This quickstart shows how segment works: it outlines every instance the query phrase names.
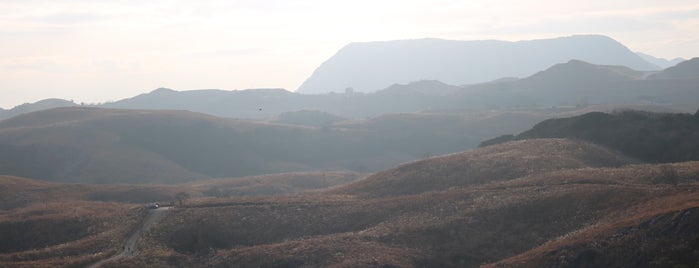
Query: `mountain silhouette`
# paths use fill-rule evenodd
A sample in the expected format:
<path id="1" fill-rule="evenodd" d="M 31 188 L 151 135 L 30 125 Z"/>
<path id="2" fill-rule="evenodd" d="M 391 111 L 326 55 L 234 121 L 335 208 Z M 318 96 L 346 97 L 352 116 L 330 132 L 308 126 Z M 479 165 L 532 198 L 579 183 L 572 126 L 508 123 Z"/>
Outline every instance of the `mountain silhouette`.
<path id="1" fill-rule="evenodd" d="M 421 80 L 436 80 L 453 85 L 461 85 L 486 82 L 505 77 L 525 77 L 556 64 L 576 59 L 596 64 L 625 66 L 637 70 L 656 70 L 660 68 L 647 62 L 618 42 L 606 36 L 594 35 L 579 35 L 552 39 L 511 42 L 490 40 L 484 41 L 461 41 L 434 39 L 426 39 L 357 43 L 352 43 L 339 50 L 335 55 L 319 66 L 309 78 L 298 88 L 297 92 L 317 94 L 331 92 L 343 92 L 348 86 L 359 92 L 371 92 L 385 88 L 395 83 L 405 83 Z"/>

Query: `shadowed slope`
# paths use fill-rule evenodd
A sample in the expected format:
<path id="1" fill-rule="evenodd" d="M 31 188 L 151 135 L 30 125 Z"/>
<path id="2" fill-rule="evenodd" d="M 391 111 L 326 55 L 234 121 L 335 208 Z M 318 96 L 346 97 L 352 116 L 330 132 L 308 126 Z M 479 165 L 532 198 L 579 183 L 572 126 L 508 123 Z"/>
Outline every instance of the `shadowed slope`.
<path id="1" fill-rule="evenodd" d="M 583 115 L 566 118 L 559 118 L 546 120 L 537 124 L 531 129 L 516 136 L 503 136 L 481 143 L 486 145 L 514 139 L 519 140 L 537 138 L 567 138 L 584 140 L 612 148 L 632 157 L 651 162 L 675 162 L 695 160 L 699 160 L 699 114 L 654 113 L 635 111 L 625 111 L 613 113 L 592 112 Z"/>
<path id="2" fill-rule="evenodd" d="M 495 133 L 516 129 L 524 129 L 527 125 L 545 118 L 545 114 L 499 112 L 476 114 L 423 113 L 388 115 L 373 119 L 332 123 L 318 127 L 270 123 L 261 121 L 226 119 L 185 111 L 124 110 L 74 107 L 48 110 L 26 114 L 0 122 L 0 173 L 48 180 L 93 183 L 175 183 L 214 177 L 221 178 L 288 172 L 327 170 L 349 170 L 359 172 L 370 172 L 387 168 L 431 154 L 443 154 L 472 148 L 479 141 Z"/>

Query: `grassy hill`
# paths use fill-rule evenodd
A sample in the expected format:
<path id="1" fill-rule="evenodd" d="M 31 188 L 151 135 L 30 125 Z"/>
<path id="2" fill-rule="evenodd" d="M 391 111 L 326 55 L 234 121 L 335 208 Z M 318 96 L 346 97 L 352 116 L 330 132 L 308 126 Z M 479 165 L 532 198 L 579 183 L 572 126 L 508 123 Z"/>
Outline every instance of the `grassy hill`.
<path id="1" fill-rule="evenodd" d="M 380 197 L 413 194 L 464 186 L 485 184 L 490 182 L 513 179 L 536 173 L 566 169 L 589 167 L 614 167 L 637 162 L 605 148 L 588 143 L 559 139 L 541 139 L 539 140 L 526 140 L 486 147 L 450 155 L 430 158 L 401 165 L 396 168 L 379 172 L 365 179 L 338 189 L 338 193 L 358 195 L 369 197 Z"/>
<path id="2" fill-rule="evenodd" d="M 678 164 L 640 164 L 617 167 L 585 167 L 536 172 L 514 179 L 453 188 L 417 194 L 375 198 L 363 198 L 363 193 L 338 195 L 335 191 L 301 196 L 241 198 L 192 201 L 188 207 L 171 214 L 144 241 L 146 250 L 142 256 L 116 263 L 108 267 L 150 265 L 223 266 L 235 263 L 244 266 L 325 266 L 329 267 L 352 266 L 441 266 L 475 267 L 485 263 L 495 262 L 524 253 L 550 241 L 574 235 L 604 224 L 633 219 L 637 216 L 656 212 L 659 205 L 678 208 L 699 207 L 697 200 L 699 165 L 696 161 Z M 669 181 L 665 170 L 670 170 L 674 177 Z M 664 236 L 670 241 L 674 241 L 672 236 Z"/>
<path id="3" fill-rule="evenodd" d="M 317 127 L 220 118 L 184 111 L 119 110 L 79 107 L 54 109 L 21 115 L 0 122 L 0 174 L 10 174 L 53 181 L 99 183 L 174 183 L 211 178 L 236 177 L 285 172 L 337 170 L 348 170 L 356 172 L 369 172 L 387 168 L 428 155 L 455 152 L 474 147 L 479 141 L 496 133 L 521 129 L 543 118 L 546 114 L 509 112 L 499 112 L 475 114 L 467 113 L 423 113 L 388 115 L 364 120 L 344 121 Z"/>
<path id="4" fill-rule="evenodd" d="M 143 205 L 154 201 L 166 204 L 175 200 L 176 193 L 185 192 L 196 200 L 220 200 L 224 197 L 239 196 L 280 195 L 291 195 L 330 187 L 351 182 L 361 175 L 353 173 L 324 172 L 322 173 L 303 173 L 281 174 L 251 177 L 208 180 L 195 183 L 174 185 L 97 185 L 49 182 L 10 176 L 0 176 L 0 236 L 3 241 L 0 245 L 0 267 L 81 267 L 114 254 L 120 250 L 127 235 L 138 226 L 147 213 Z M 217 190 L 218 195 L 211 195 L 213 189 Z"/>
<path id="5" fill-rule="evenodd" d="M 128 186 L 97 186 L 53 183 L 16 177 L 0 176 L 0 236 L 3 241 L 0 245 L 0 267 L 42 267 L 81 266 L 113 253 L 119 249 L 121 239 L 135 226 L 145 211 L 141 206 L 123 202 L 114 202 L 92 201 L 94 193 L 108 193 L 120 190 Z M 131 193 L 127 201 L 138 199 L 137 193 Z M 158 191 L 152 188 L 153 193 Z"/>
<path id="6" fill-rule="evenodd" d="M 147 250 L 144 256 L 112 264 L 116 266 L 164 265 L 171 263 L 187 266 L 223 266 L 234 263 L 246 266 L 326 266 L 330 267 L 351 266 L 443 266 L 474 267 L 487 263 L 494 263 L 597 227 L 621 221 L 626 221 L 672 208 L 680 210 L 699 206 L 696 194 L 699 189 L 699 164 L 695 162 L 671 164 L 642 164 L 604 148 L 589 143 L 559 139 L 545 139 L 513 142 L 479 149 L 468 152 L 423 160 L 398 167 L 336 189 L 308 195 L 276 197 L 224 198 L 194 200 L 186 207 L 167 217 L 159 228 L 144 240 Z M 377 183 L 367 187 L 367 182 L 382 182 L 388 178 L 391 173 L 394 184 Z M 462 181 L 445 178 L 450 174 L 462 178 L 477 178 Z M 668 241 L 677 241 L 675 236 L 662 236 Z M 480 169 L 473 169 L 475 164 L 484 166 Z M 435 182 L 419 184 L 419 180 Z M 407 191 L 402 185 L 410 186 Z"/>
<path id="7" fill-rule="evenodd" d="M 116 251 L 125 234 L 144 216 L 142 206 L 131 203 L 184 191 L 192 195 L 185 205 L 172 211 L 139 241 L 139 255 L 107 264 L 103 267 L 215 267 L 232 265 L 261 267 L 302 266 L 308 267 L 383 266 L 475 267 L 488 263 L 500 263 L 504 265 L 543 264 L 579 258 L 591 265 L 622 263 L 635 253 L 629 246 L 641 241 L 647 246 L 637 251 L 649 257 L 647 263 L 674 264 L 696 262 L 691 252 L 693 235 L 699 232 L 691 222 L 694 209 L 699 207 L 699 162 L 664 164 L 646 164 L 632 160 L 606 148 L 584 142 L 561 139 L 540 139 L 514 142 L 414 162 L 359 180 L 359 174 L 323 172 L 306 174 L 296 173 L 202 181 L 176 185 L 94 185 L 55 183 L 11 177 L 1 177 L 4 210 L 0 210 L 0 232 L 13 241 L 35 241 L 28 246 L 17 242 L 0 254 L 0 265 L 9 267 L 78 265 L 94 261 Z M 669 251 L 662 250 L 670 243 L 678 246 Z M 387 173 L 395 183 L 386 184 Z M 326 186 L 337 187 L 323 191 L 317 190 Z M 434 186 L 420 181 L 434 181 Z M 51 238 L 43 241 L 36 236 Z M 10 194 L 23 192 L 20 197 Z"/>

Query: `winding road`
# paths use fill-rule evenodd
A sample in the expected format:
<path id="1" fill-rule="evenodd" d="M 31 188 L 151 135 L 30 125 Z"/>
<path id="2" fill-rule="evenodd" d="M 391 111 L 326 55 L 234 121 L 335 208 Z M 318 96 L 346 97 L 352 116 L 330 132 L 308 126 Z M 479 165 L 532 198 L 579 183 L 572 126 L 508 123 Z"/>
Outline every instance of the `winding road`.
<path id="1" fill-rule="evenodd" d="M 138 252 L 137 243 L 141 235 L 162 219 L 166 214 L 171 207 L 159 207 L 161 208 L 153 209 L 149 210 L 148 214 L 142 223 L 137 229 L 132 232 L 126 241 L 121 252 L 109 258 L 99 261 L 87 267 L 91 268 L 97 268 L 105 263 L 117 260 L 127 257 L 137 256 Z"/>

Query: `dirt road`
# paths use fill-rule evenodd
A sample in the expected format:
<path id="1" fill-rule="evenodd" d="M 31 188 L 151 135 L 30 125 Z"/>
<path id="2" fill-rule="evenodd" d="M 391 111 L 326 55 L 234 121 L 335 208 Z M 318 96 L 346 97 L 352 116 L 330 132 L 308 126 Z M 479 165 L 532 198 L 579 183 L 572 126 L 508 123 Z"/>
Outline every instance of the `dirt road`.
<path id="1" fill-rule="evenodd" d="M 161 208 L 153 209 L 149 210 L 148 214 L 140 226 L 135 230 L 131 234 L 126 241 L 121 252 L 109 258 L 100 261 L 89 266 L 89 268 L 96 268 L 101 266 L 102 264 L 120 259 L 137 255 L 138 253 L 137 243 L 142 233 L 146 231 L 163 218 L 170 208 L 171 207 L 159 207 Z"/>

